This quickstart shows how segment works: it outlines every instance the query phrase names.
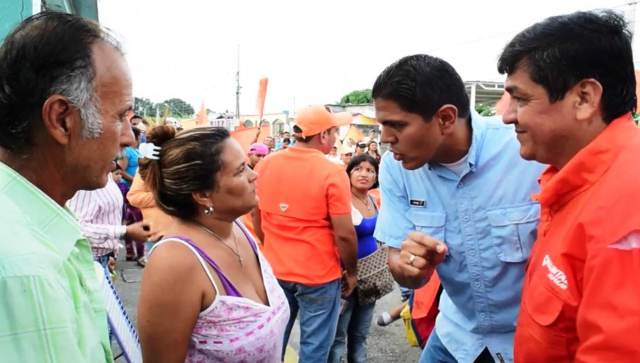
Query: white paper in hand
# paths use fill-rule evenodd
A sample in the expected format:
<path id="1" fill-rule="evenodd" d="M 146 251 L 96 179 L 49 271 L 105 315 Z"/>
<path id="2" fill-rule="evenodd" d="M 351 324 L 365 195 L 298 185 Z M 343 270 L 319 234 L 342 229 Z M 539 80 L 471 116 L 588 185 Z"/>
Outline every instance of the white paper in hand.
<path id="1" fill-rule="evenodd" d="M 138 336 L 134 326 L 129 319 L 125 309 L 112 284 L 108 272 L 96 261 L 94 265 L 100 283 L 100 287 L 103 292 L 105 301 L 108 320 L 109 325 L 116 340 L 123 352 L 123 355 L 127 362 L 132 363 L 142 363 L 142 355 Z"/>

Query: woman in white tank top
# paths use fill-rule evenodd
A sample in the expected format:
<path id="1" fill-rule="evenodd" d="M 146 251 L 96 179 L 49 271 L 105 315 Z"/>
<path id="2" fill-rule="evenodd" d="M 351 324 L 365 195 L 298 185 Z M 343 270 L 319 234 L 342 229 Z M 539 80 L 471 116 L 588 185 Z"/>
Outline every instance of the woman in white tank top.
<path id="1" fill-rule="evenodd" d="M 205 127 L 182 132 L 160 143 L 159 159 L 150 163 L 145 181 L 153 192 L 159 208 L 176 218 L 173 226 L 164 226 L 165 236 L 153 249 L 143 276 L 138 313 L 138 323 L 144 360 L 152 362 L 280 362 L 284 331 L 289 315 L 288 303 L 268 263 L 257 248 L 252 236 L 236 219 L 254 208 L 257 202 L 255 194 L 255 182 L 257 175 L 245 164 L 245 154 L 225 129 Z"/>

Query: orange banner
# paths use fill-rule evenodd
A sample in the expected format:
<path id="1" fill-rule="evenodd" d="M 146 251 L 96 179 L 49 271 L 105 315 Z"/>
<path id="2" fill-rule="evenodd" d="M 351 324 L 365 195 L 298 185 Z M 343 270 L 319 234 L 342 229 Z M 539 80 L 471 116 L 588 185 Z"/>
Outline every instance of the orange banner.
<path id="1" fill-rule="evenodd" d="M 201 103 L 200 111 L 197 113 L 196 118 L 196 125 L 198 126 L 202 126 L 209 125 L 207 112 L 205 105 L 203 100 Z"/>
<path id="2" fill-rule="evenodd" d="M 244 152 L 247 153 L 251 144 L 253 143 L 256 138 L 258 131 L 258 127 L 254 127 L 250 128 L 246 128 L 238 129 L 232 132 L 231 131 L 231 136 L 239 142 Z"/>
<path id="3" fill-rule="evenodd" d="M 264 108 L 267 90 L 268 82 L 268 78 L 262 78 L 259 82 L 259 87 L 257 99 L 257 113 L 259 117 L 259 122 L 261 121 L 264 113 Z"/>
<path id="4" fill-rule="evenodd" d="M 264 139 L 269 136 L 271 136 L 271 132 L 270 127 L 269 125 L 265 125 L 260 128 L 260 131 L 258 139 L 256 142 L 264 143 Z"/>
<path id="5" fill-rule="evenodd" d="M 231 136 L 239 142 L 244 152 L 248 152 L 250 145 L 256 142 L 260 142 L 263 143 L 265 138 L 271 135 L 270 126 L 263 126 L 260 130 L 256 127 L 248 128 L 238 128 L 231 132 Z M 258 136 L 258 131 L 260 132 Z"/>

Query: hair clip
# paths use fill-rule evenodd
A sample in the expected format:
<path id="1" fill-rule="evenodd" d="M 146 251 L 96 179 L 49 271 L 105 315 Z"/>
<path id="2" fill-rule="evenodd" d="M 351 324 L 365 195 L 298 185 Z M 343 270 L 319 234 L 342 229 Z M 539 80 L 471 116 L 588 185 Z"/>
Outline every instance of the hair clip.
<path id="1" fill-rule="evenodd" d="M 159 159 L 159 153 L 161 148 L 152 143 L 141 143 L 138 149 L 140 153 L 141 157 L 148 159 L 157 160 Z"/>

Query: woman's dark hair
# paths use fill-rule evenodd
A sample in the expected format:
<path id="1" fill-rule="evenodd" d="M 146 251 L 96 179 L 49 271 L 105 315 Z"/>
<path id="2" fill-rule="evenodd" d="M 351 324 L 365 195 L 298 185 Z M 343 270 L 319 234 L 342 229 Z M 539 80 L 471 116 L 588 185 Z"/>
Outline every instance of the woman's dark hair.
<path id="1" fill-rule="evenodd" d="M 368 143 L 368 148 L 367 152 L 369 152 L 373 151 L 376 155 L 378 159 L 377 159 L 378 161 L 381 157 L 380 153 L 379 153 L 378 149 L 374 150 L 371 150 L 370 147 L 371 144 L 376 144 L 374 145 L 378 146 L 378 143 L 374 140 L 370 140 Z"/>
<path id="2" fill-rule="evenodd" d="M 199 127 L 178 133 L 173 137 L 168 133 L 159 134 L 154 140 L 154 144 L 161 147 L 159 159 L 150 161 L 147 167 L 145 181 L 154 194 L 157 206 L 167 214 L 186 220 L 192 219 L 198 214 L 198 206 L 193 199 L 191 193 L 217 189 L 217 176 L 223 165 L 221 158 L 224 142 L 231 136 L 226 129 L 219 127 Z M 163 140 L 161 136 L 168 137 Z"/>
<path id="3" fill-rule="evenodd" d="M 356 156 L 351 159 L 347 166 L 346 171 L 347 175 L 350 177 L 352 170 L 363 162 L 369 162 L 373 167 L 376 173 L 375 180 L 374 184 L 369 189 L 374 189 L 379 186 L 378 177 L 379 168 L 379 164 L 377 160 L 371 156 L 365 153 L 366 154 L 361 154 Z"/>
<path id="4" fill-rule="evenodd" d="M 146 137 L 146 141 L 155 145 L 159 145 L 164 142 L 175 137 L 176 131 L 174 127 L 167 125 L 160 125 L 154 127 L 148 131 Z M 152 159 L 140 159 L 139 164 L 139 168 L 138 170 L 142 178 L 146 182 L 146 172 L 149 165 Z"/>

